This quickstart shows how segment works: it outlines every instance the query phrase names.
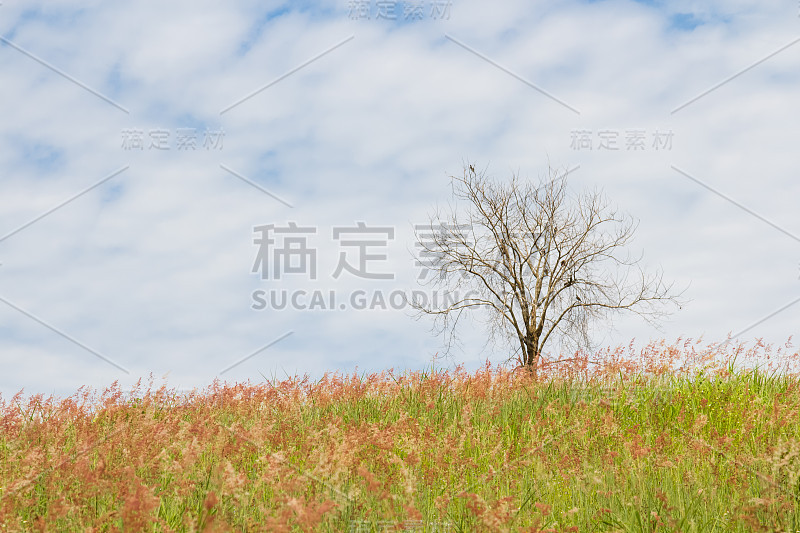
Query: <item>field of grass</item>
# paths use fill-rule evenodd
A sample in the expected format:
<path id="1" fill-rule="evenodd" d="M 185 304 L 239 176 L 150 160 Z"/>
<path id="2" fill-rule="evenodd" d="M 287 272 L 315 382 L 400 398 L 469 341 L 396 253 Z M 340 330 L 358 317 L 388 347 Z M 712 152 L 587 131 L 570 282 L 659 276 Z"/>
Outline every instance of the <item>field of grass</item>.
<path id="1" fill-rule="evenodd" d="M 800 374 L 796 370 L 800 354 L 763 346 L 730 345 L 713 349 L 692 340 L 676 344 L 654 343 L 639 351 L 628 347 L 547 366 L 536 381 L 523 373 L 488 367 L 474 372 L 432 370 L 410 374 L 330 375 L 316 382 L 298 378 L 261 384 L 219 384 L 188 395 L 150 387 L 125 394 L 116 386 L 97 395 L 85 389 L 68 399 L 33 397 L 0 398 L 0 531 L 521 531 L 538 532 L 631 531 L 731 532 L 800 530 Z"/>

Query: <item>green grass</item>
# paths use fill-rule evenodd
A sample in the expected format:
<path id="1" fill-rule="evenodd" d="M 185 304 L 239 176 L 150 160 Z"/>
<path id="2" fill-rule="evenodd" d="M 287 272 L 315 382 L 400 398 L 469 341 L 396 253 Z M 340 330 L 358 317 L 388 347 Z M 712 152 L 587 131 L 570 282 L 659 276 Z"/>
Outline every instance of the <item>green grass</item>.
<path id="1" fill-rule="evenodd" d="M 413 531 L 666 531 L 699 532 L 800 531 L 800 382 L 794 372 L 734 370 L 735 349 L 717 364 L 653 366 L 653 362 L 677 355 L 652 344 L 636 365 L 611 357 L 589 373 L 585 362 L 533 380 L 523 374 L 487 367 L 474 373 L 429 371 L 403 375 L 329 376 L 317 382 L 294 379 L 258 385 L 218 385 L 184 398 L 165 389 L 138 391 L 136 400 L 125 400 L 115 386 L 96 398 L 86 391 L 67 399 L 33 397 L 23 404 L 20 397 L 0 404 L 0 530 L 207 531 Z"/>

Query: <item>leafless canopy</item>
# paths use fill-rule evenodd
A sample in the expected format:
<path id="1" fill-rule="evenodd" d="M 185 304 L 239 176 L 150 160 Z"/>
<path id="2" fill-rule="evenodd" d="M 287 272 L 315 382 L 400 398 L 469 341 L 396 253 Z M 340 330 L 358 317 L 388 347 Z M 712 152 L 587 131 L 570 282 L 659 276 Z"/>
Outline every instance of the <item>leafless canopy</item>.
<path id="1" fill-rule="evenodd" d="M 427 268 L 435 274 L 430 283 L 452 295 L 442 306 L 419 300 L 412 303 L 420 314 L 435 316 L 435 328 L 449 335 L 448 347 L 453 341 L 459 317 L 468 308 L 483 308 L 486 312 L 492 338 L 502 337 L 516 347 L 514 355 L 521 365 L 535 374 L 542 361 L 542 348 L 556 338 L 562 346 L 591 349 L 590 332 L 593 322 L 606 319 L 617 311 L 632 311 L 652 323 L 665 314 L 662 304 L 678 302 L 659 274 L 647 276 L 639 265 L 641 258 L 620 255 L 621 250 L 632 238 L 637 225 L 629 218 L 617 214 L 599 192 L 567 195 L 567 173 L 550 168 L 548 177 L 536 185 L 513 176 L 510 182 L 496 183 L 469 164 L 461 176 L 452 176 L 454 203 L 445 211 L 437 211 L 431 218 L 429 228 L 416 234 L 420 256 L 428 258 Z"/>

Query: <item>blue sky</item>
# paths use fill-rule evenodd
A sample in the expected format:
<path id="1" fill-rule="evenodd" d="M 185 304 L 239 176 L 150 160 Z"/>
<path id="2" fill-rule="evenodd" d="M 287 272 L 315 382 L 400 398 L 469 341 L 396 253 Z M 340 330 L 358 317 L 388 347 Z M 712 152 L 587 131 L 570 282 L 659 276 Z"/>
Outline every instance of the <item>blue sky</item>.
<path id="1" fill-rule="evenodd" d="M 177 388 L 204 386 L 214 379 L 259 381 L 265 376 L 421 368 L 442 351 L 442 340 L 404 310 L 253 310 L 254 290 L 318 291 L 339 296 L 418 290 L 412 228 L 449 199 L 449 175 L 460 173 L 463 160 L 475 162 L 501 181 L 515 172 L 534 181 L 552 166 L 577 169 L 570 175 L 573 190 L 599 186 L 620 209 L 640 220 L 632 252 L 644 252 L 645 264 L 686 288 L 689 301 L 657 330 L 634 317 L 619 317 L 613 330 L 597 330 L 597 342 L 608 345 L 702 336 L 713 342 L 747 329 L 743 339 L 782 343 L 797 331 L 800 290 L 800 254 L 796 144 L 800 19 L 796 2 L 658 2 L 502 2 L 454 1 L 447 6 L 426 1 L 416 21 L 405 20 L 403 2 L 396 3 L 396 20 L 378 19 L 376 1 L 362 17 L 351 2 L 183 2 L 112 5 L 101 2 L 10 2 L 0 5 L 0 354 L 0 394 L 6 397 L 18 391 L 69 394 L 83 384 L 101 388 L 117 380 L 125 386 L 151 374 Z M 291 222 L 317 229 L 310 241 L 318 257 L 318 279 L 301 274 L 265 281 L 251 271 L 257 254 L 252 227 L 267 224 L 285 227 Z M 361 223 L 395 230 L 374 270 L 394 273 L 392 281 L 332 275 L 345 248 L 332 231 Z M 485 348 L 485 327 L 476 319 L 464 327 L 461 346 L 437 365 L 505 360 L 506 347 Z M 617 138 L 619 150 L 601 149 L 602 136 Z M 646 141 L 639 149 L 626 148 L 638 131 Z"/>

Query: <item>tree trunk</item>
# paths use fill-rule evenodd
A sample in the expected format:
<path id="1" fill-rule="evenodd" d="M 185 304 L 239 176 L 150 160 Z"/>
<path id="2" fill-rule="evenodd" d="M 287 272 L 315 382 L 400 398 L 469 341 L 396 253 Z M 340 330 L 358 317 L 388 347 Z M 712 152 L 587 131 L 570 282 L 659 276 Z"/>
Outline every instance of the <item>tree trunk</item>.
<path id="1" fill-rule="evenodd" d="M 538 343 L 532 334 L 525 337 L 523 346 L 524 354 L 524 367 L 531 375 L 535 380 L 537 377 L 539 360 L 540 354 L 538 348 Z"/>

